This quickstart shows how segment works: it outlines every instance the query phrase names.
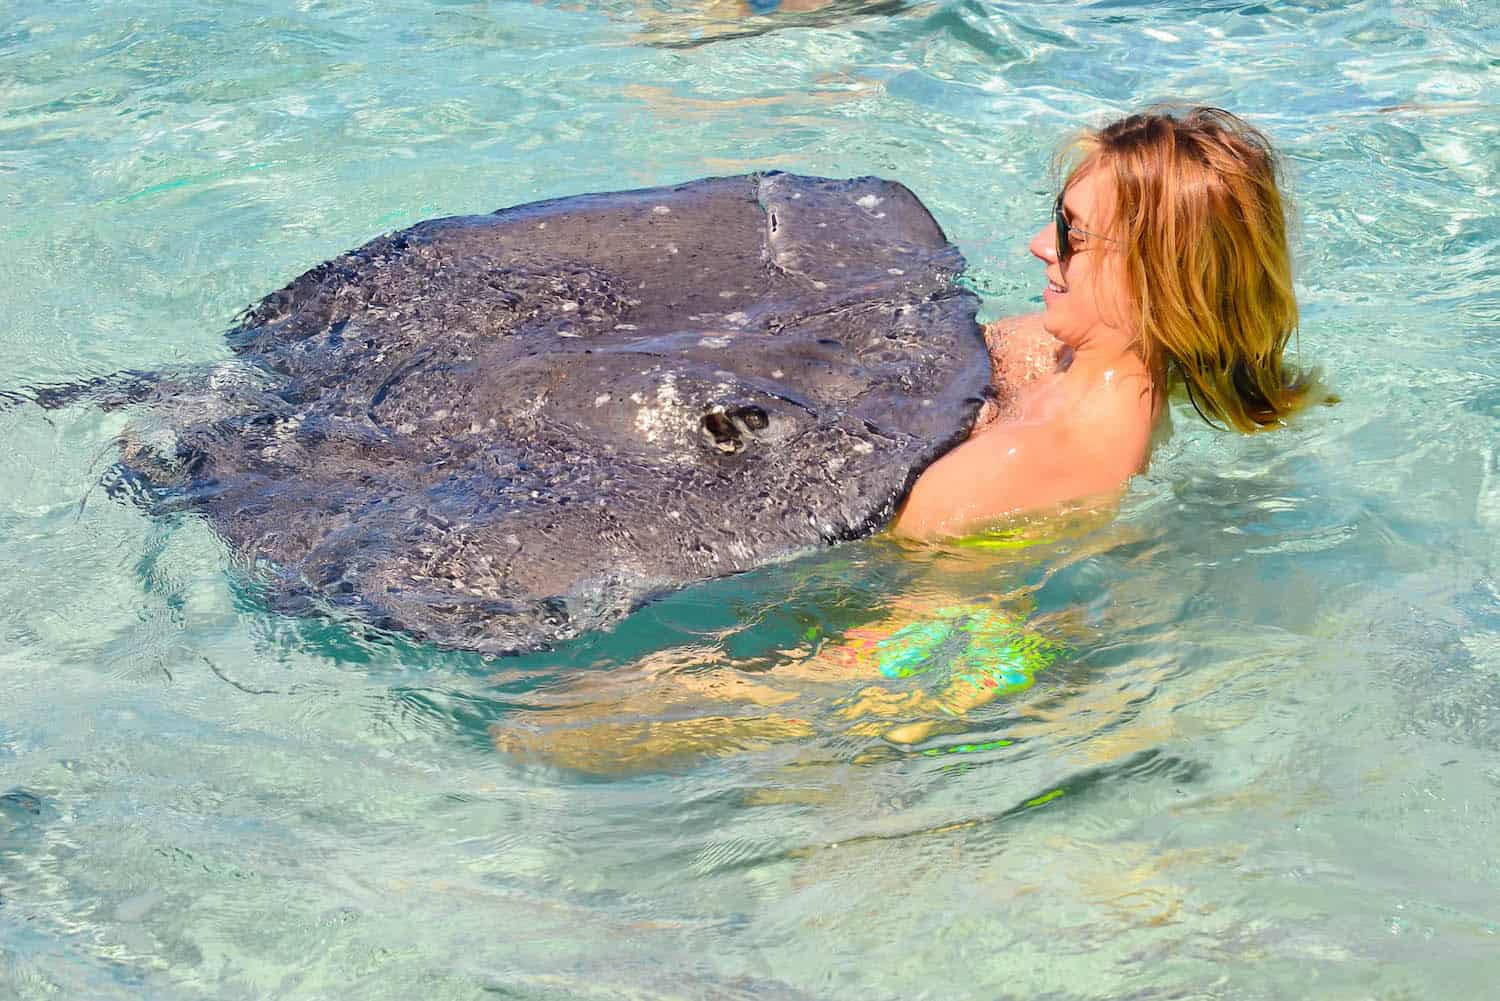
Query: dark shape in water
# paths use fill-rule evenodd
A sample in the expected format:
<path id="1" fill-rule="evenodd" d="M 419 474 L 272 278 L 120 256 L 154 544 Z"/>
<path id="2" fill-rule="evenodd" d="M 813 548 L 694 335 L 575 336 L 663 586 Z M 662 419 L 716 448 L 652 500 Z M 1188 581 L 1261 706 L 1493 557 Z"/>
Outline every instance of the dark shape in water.
<path id="1" fill-rule="evenodd" d="M 823 0 L 815 4 L 785 4 L 780 0 L 750 0 L 740 9 L 730 6 L 717 7 L 694 0 L 686 3 L 658 3 L 632 14 L 640 22 L 639 41 L 661 48 L 691 48 L 724 41 L 744 39 L 785 29 L 807 30 L 832 28 L 862 19 L 903 14 L 913 6 L 909 0 Z"/>
<path id="2" fill-rule="evenodd" d="M 56 808 L 47 798 L 21 788 L 13 788 L 0 795 L 0 834 L 12 834 L 21 829 L 41 826 L 56 817 Z"/>
<path id="3" fill-rule="evenodd" d="M 875 179 L 840 181 L 774 174 L 703 180 L 675 187 L 569 198 L 420 224 L 322 264 L 250 310 L 228 336 L 238 358 L 208 371 L 125 381 L 121 397 L 150 398 L 151 411 L 127 433 L 119 479 L 152 509 L 200 511 L 231 547 L 261 570 L 273 606 L 294 611 L 333 606 L 445 646 L 497 653 L 538 649 L 618 619 L 654 594 L 880 530 L 920 470 L 968 434 L 990 374 L 973 294 L 951 282 L 963 260 L 919 201 L 901 185 Z"/>

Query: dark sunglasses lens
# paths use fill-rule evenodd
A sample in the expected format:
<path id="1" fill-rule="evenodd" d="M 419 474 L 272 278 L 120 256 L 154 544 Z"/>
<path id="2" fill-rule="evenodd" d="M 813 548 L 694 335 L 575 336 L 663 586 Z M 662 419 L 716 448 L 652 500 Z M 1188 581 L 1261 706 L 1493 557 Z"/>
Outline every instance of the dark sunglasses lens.
<path id="1" fill-rule="evenodd" d="M 1061 196 L 1054 205 L 1054 219 L 1056 231 L 1056 251 L 1059 264 L 1065 264 L 1070 260 L 1072 253 L 1069 237 L 1069 226 L 1063 214 Z"/>

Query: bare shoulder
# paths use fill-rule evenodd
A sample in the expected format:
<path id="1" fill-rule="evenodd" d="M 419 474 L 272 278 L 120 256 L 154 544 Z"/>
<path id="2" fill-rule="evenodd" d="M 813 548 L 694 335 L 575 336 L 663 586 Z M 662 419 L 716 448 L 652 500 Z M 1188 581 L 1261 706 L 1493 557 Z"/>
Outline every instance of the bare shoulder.
<path id="1" fill-rule="evenodd" d="M 1124 479 L 1143 468 L 1149 451 L 1154 423 L 1153 400 L 1149 382 L 1141 375 L 1123 375 L 1114 385 L 1105 385 L 1081 398 L 1070 411 L 1056 422 L 1060 450 L 1078 464 L 1094 471 L 1105 479 Z"/>

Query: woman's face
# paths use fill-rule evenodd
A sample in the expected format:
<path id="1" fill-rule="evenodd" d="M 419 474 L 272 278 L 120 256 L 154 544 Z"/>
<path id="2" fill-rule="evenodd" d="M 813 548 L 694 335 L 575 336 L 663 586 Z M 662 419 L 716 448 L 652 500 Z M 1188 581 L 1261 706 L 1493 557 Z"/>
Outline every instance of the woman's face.
<path id="1" fill-rule="evenodd" d="M 1045 306 L 1042 324 L 1047 332 L 1074 350 L 1086 347 L 1125 350 L 1132 342 L 1129 300 L 1118 244 L 1100 235 L 1111 231 L 1115 187 L 1107 171 L 1093 170 L 1074 178 L 1064 193 L 1062 210 L 1069 227 L 1073 254 L 1066 264 L 1059 262 L 1055 224 L 1051 221 L 1033 237 L 1028 250 L 1046 264 L 1047 287 L 1043 294 Z"/>

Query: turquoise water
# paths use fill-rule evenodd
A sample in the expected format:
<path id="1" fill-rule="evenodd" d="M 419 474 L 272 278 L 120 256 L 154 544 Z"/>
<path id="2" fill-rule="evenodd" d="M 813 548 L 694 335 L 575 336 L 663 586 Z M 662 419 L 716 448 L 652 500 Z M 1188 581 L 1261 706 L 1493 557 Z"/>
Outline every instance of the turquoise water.
<path id="1" fill-rule="evenodd" d="M 220 333 L 243 306 L 332 254 L 414 221 L 548 197 L 766 168 L 899 178 L 921 195 L 968 256 L 991 316 L 1034 306 L 1042 278 L 1023 248 L 1050 205 L 1049 152 L 1069 128 L 1166 96 L 1225 104 L 1269 129 L 1293 166 L 1303 361 L 1319 364 L 1344 401 L 1262 438 L 1227 438 L 1176 414 L 1176 430 L 1112 523 L 1076 525 L 1027 550 L 853 546 L 678 595 L 571 649 L 495 662 L 270 614 L 210 531 L 189 519 L 154 523 L 98 488 L 128 414 L 8 408 L 0 423 L 0 997 L 181 998 L 1490 998 L 1500 968 L 1500 48 L 1500 7 L 1489 1 L 846 3 L 753 16 L 741 3 L 10 3 L 0 24 L 1 388 L 226 357 Z M 922 703 L 943 666 L 898 681 L 813 671 L 852 628 L 907 621 L 940 604 L 993 607 L 1066 649 L 1034 682 L 902 743 L 890 728 L 937 719 Z"/>

